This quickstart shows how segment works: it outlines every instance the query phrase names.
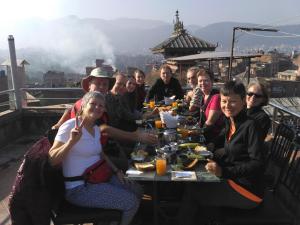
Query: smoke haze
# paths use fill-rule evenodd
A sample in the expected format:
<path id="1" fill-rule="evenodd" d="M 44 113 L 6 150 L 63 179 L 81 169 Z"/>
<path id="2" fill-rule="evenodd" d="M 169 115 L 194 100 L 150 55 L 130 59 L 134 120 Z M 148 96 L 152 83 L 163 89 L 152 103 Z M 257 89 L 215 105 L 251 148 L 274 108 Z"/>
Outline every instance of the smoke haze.
<path id="1" fill-rule="evenodd" d="M 102 58 L 108 63 L 123 71 L 129 66 L 134 66 L 143 69 L 146 64 L 161 60 L 152 54 L 149 49 L 155 46 L 170 37 L 173 31 L 173 25 L 160 21 L 122 18 L 114 20 L 107 20 L 91 18 L 87 19 L 80 19 L 75 16 L 71 16 L 49 21 L 38 19 L 30 19 L 24 20 L 16 25 L 5 23 L 0 23 L 0 58 L 1 62 L 8 57 L 8 47 L 7 38 L 9 34 L 14 35 L 18 58 L 27 60 L 30 64 L 27 68 L 27 74 L 30 76 L 39 77 L 49 70 L 84 73 L 85 67 L 94 65 L 95 59 Z M 199 38 L 210 42 L 214 44 L 219 43 L 217 50 L 228 51 L 231 45 L 232 27 L 239 26 L 254 27 L 258 24 L 228 22 L 212 24 L 204 27 L 195 26 L 185 26 L 186 30 L 191 34 Z M 236 49 L 243 51 L 257 51 L 258 49 L 266 51 L 276 49 L 282 52 L 287 52 L 300 49 L 300 42 L 299 38 L 267 38 L 254 36 L 244 33 L 240 35 L 236 44 Z M 276 27 L 281 31 L 298 34 L 300 33 L 300 24 Z M 271 36 L 282 35 L 275 33 Z M 262 33 L 261 31 L 260 35 L 271 35 Z"/>
<path id="2" fill-rule="evenodd" d="M 92 25 L 87 23 L 83 23 L 75 17 L 68 17 L 67 19 L 55 20 L 50 22 L 37 20 L 25 21 L 12 29 L 7 29 L 7 32 L 2 28 L 1 36 L 0 53 L 2 59 L 8 56 L 8 49 L 7 38 L 8 34 L 13 34 L 15 39 L 15 43 L 17 51 L 17 57 L 26 59 L 31 64 L 28 68 L 29 73 L 45 72 L 48 70 L 56 70 L 63 69 L 68 72 L 85 73 L 85 66 L 93 66 L 96 58 L 103 58 L 108 63 L 112 65 L 115 63 L 114 50 L 106 36 Z M 5 51 L 3 49 L 7 50 L 6 54 L 2 55 Z"/>

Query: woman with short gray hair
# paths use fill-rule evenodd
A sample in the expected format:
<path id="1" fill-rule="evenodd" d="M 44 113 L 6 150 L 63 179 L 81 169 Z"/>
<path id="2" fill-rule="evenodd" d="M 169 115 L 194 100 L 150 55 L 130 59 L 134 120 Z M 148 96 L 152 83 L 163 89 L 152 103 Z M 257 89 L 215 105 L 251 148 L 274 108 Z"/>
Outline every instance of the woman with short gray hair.
<path id="1" fill-rule="evenodd" d="M 61 125 L 55 138 L 54 143 L 49 152 L 49 157 L 50 163 L 54 166 L 62 165 L 62 168 L 65 181 L 66 194 L 65 197 L 72 204 L 85 207 L 96 208 L 115 209 L 123 211 L 120 225 L 129 225 L 139 206 L 142 193 L 141 188 L 136 184 L 126 182 L 123 174 L 109 159 L 102 150 L 102 146 L 98 139 L 101 139 L 101 134 L 97 125 L 95 125 L 95 121 L 101 117 L 105 109 L 105 105 L 104 96 L 99 92 L 90 91 L 84 95 L 79 113 L 76 117 L 69 120 Z M 100 167 L 97 171 L 101 179 L 91 181 L 85 177 L 87 169 L 103 161 L 106 162 L 106 169 Z"/>

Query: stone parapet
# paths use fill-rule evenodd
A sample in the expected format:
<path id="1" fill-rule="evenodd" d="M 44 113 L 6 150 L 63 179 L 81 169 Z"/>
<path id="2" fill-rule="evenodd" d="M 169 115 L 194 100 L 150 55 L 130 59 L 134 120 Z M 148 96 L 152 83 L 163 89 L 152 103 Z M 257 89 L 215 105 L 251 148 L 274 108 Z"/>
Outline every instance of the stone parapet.
<path id="1" fill-rule="evenodd" d="M 31 109 L 26 109 L 22 111 L 5 111 L 0 114 L 0 146 L 4 146 L 10 143 L 23 136 L 30 135 L 44 135 L 48 129 L 57 122 L 63 113 L 64 109 L 55 110 L 47 109 L 37 109 L 39 110 Z"/>

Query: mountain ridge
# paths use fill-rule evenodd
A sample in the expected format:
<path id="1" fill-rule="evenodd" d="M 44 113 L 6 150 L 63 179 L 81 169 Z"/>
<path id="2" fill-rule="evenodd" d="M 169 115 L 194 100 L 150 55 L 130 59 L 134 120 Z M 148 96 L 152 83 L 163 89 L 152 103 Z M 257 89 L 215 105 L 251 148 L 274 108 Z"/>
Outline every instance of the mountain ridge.
<path id="1" fill-rule="evenodd" d="M 17 26 L 12 28 L 5 36 L 5 29 L 0 33 L 0 39 L 5 40 L 8 34 L 14 34 L 18 58 L 24 58 L 30 62 L 30 70 L 39 71 L 46 71 L 50 68 L 68 68 L 73 71 L 84 71 L 85 66 L 91 65 L 96 58 L 103 58 L 108 63 L 119 66 L 118 61 L 115 57 L 121 57 L 126 55 L 126 63 L 121 64 L 123 68 L 127 66 L 136 65 L 137 56 L 141 57 L 144 55 L 155 58 L 150 49 L 170 37 L 173 32 L 174 25 L 163 21 L 142 19 L 124 18 L 120 18 L 112 20 L 107 20 L 95 18 L 85 18 L 81 19 L 76 16 L 70 16 L 53 20 L 41 20 L 37 19 L 25 20 Z M 258 32 L 247 34 L 237 31 L 235 46 L 237 50 L 251 51 L 261 49 L 267 51 L 275 48 L 281 51 L 290 51 L 300 49 L 300 38 L 271 38 L 252 36 L 253 34 L 257 35 L 274 36 L 283 35 L 279 33 Z M 236 26 L 256 27 L 261 25 L 250 23 L 234 22 L 223 22 L 213 23 L 206 26 L 190 25 L 185 25 L 185 28 L 190 34 L 214 44 L 218 44 L 217 51 L 225 51 L 230 49 L 232 36 L 232 28 Z M 300 24 L 291 24 L 277 27 L 281 31 L 291 33 L 300 34 Z M 7 42 L 2 41 L 0 47 L 0 59 L 8 58 L 8 51 L 3 50 L 8 48 Z M 132 56 L 132 62 L 128 59 Z"/>
<path id="2" fill-rule="evenodd" d="M 140 54 L 150 54 L 150 48 L 158 44 L 168 38 L 173 33 L 173 24 L 158 20 L 139 19 L 131 18 L 119 18 L 111 20 L 107 20 L 96 18 L 85 18 L 81 19 L 76 16 L 70 16 L 48 21 L 44 20 L 33 20 L 23 21 L 20 26 L 15 27 L 14 31 L 16 40 L 19 41 L 20 48 L 33 47 L 47 47 L 47 44 L 42 41 L 47 39 L 47 34 L 49 39 L 56 39 L 60 40 L 66 38 L 67 31 L 75 42 L 82 37 L 82 33 L 92 36 L 100 32 L 110 44 L 116 53 Z M 250 23 L 243 23 L 228 21 L 213 23 L 206 26 L 190 25 L 186 25 L 185 28 L 190 34 L 213 43 L 218 43 L 225 49 L 229 49 L 231 43 L 232 33 L 232 28 L 237 26 L 256 27 L 261 25 Z M 256 37 L 243 34 L 243 38 L 239 39 L 241 42 L 240 48 L 243 45 L 248 48 L 252 46 L 253 48 L 268 47 L 273 47 L 282 43 L 292 46 L 300 44 L 299 40 L 284 39 L 276 41 L 273 40 L 269 41 L 262 37 Z M 291 24 L 277 27 L 281 30 L 290 33 L 295 33 L 300 35 L 300 24 Z M 268 33 L 264 32 L 260 33 L 255 32 L 259 35 L 278 36 L 278 34 Z M 30 44 L 30 40 L 37 40 L 41 40 Z M 88 40 L 93 42 L 93 39 Z M 241 33 L 237 31 L 236 34 Z"/>

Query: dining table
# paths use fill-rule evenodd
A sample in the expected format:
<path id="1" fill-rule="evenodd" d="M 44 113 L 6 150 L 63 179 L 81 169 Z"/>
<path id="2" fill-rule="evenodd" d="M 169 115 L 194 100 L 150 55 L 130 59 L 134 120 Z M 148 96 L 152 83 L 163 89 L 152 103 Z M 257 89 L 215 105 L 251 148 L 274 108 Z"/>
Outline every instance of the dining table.
<path id="1" fill-rule="evenodd" d="M 189 171 L 184 170 L 174 171 L 171 165 L 167 165 L 167 169 L 165 175 L 158 175 L 156 170 L 146 171 L 142 171 L 138 170 L 132 165 L 126 172 L 126 179 L 134 181 L 139 182 L 147 183 L 148 185 L 152 186 L 152 193 L 153 215 L 153 224 L 157 225 L 160 224 L 159 218 L 159 214 L 165 217 L 163 209 L 164 207 L 168 207 L 168 202 L 159 200 L 163 198 L 163 196 L 160 196 L 160 189 L 158 188 L 160 184 L 166 184 L 167 182 L 169 188 L 175 187 L 179 183 L 185 185 L 190 182 L 195 182 L 199 183 L 204 182 L 221 182 L 220 178 L 219 178 L 212 174 L 206 171 L 205 166 L 205 162 L 199 162 L 197 166 L 192 170 L 187 170 Z M 180 206 L 181 199 L 176 199 Z"/>
<path id="2" fill-rule="evenodd" d="M 205 164 L 207 163 L 208 157 L 201 157 L 198 161 L 192 168 L 180 168 L 176 167 L 176 163 L 178 163 L 178 159 L 181 154 L 182 149 L 179 148 L 181 144 L 190 143 L 201 146 L 205 145 L 200 129 L 197 126 L 197 120 L 188 111 L 181 109 L 177 114 L 180 119 L 178 122 L 178 126 L 171 128 L 164 126 L 157 126 L 162 124 L 155 121 L 161 121 L 159 114 L 147 119 L 138 122 L 140 130 L 157 134 L 159 141 L 157 145 L 144 145 L 138 142 L 134 151 L 143 149 L 151 156 L 147 156 L 145 159 L 138 159 L 139 163 L 144 161 L 153 163 L 155 165 L 152 168 L 143 170 L 135 166 L 137 161 L 130 159 L 130 166 L 126 173 L 126 180 L 144 183 L 152 187 L 153 221 L 155 225 L 161 224 L 159 218 L 160 215 L 167 217 L 162 209 L 169 206 L 168 201 L 162 201 L 164 192 L 161 187 L 166 187 L 170 189 L 176 188 L 179 185 L 184 186 L 191 182 L 201 183 L 202 182 L 220 182 L 220 178 L 206 171 Z M 156 167 L 156 158 L 158 154 L 165 154 L 168 158 L 170 151 L 173 155 L 175 154 L 177 159 L 173 160 L 167 159 L 166 172 L 162 175 L 157 173 Z M 194 135 L 183 135 L 182 129 L 189 131 L 194 131 L 189 133 Z M 192 124 L 188 124 L 181 121 L 185 118 L 188 118 Z M 153 109 L 145 108 L 145 112 L 148 112 Z M 176 199 L 179 206 L 181 199 Z M 170 136 L 175 134 L 175 138 Z M 159 106 L 163 108 L 167 106 Z M 176 149 L 174 150 L 174 145 Z"/>
<path id="3" fill-rule="evenodd" d="M 192 168 L 187 170 L 187 169 L 176 168 L 177 165 L 168 163 L 166 167 L 166 171 L 163 175 L 159 175 L 156 170 L 155 165 L 155 159 L 151 158 L 154 167 L 149 170 L 144 170 L 138 169 L 134 166 L 135 162 L 130 159 L 130 166 L 126 173 L 126 179 L 140 183 L 146 184 L 146 185 L 151 187 L 152 192 L 151 194 L 152 198 L 153 218 L 153 224 L 157 225 L 160 224 L 159 216 L 161 216 L 168 220 L 175 218 L 170 218 L 163 210 L 177 202 L 177 208 L 180 204 L 181 199 L 177 196 L 176 200 L 171 202 L 164 200 L 164 193 L 166 193 L 166 189 L 172 189 L 173 191 L 180 185 L 184 188 L 186 184 L 193 182 L 197 183 L 218 182 L 222 181 L 218 177 L 213 174 L 205 170 L 205 165 L 208 159 L 204 158 L 198 161 L 196 165 Z"/>

